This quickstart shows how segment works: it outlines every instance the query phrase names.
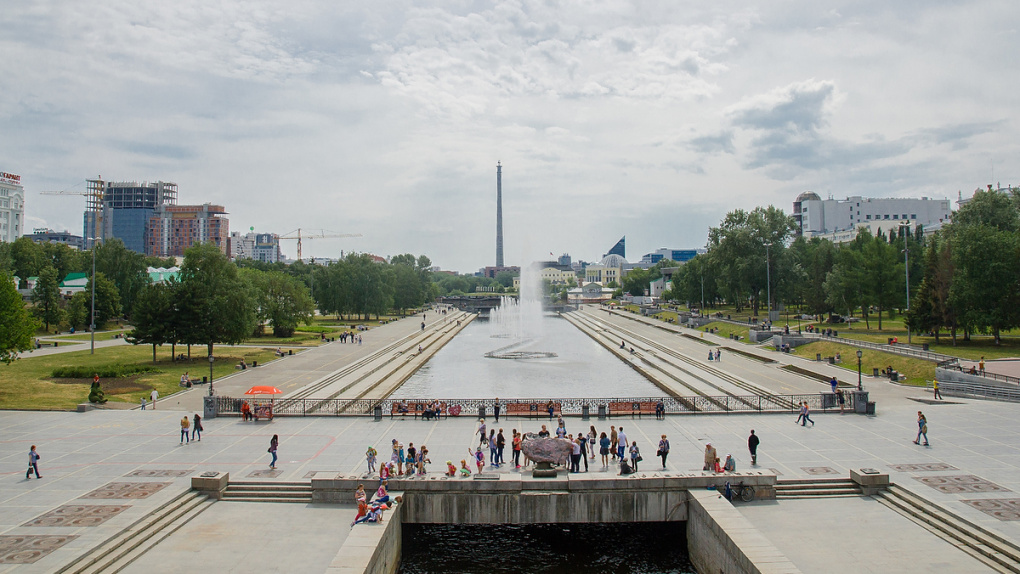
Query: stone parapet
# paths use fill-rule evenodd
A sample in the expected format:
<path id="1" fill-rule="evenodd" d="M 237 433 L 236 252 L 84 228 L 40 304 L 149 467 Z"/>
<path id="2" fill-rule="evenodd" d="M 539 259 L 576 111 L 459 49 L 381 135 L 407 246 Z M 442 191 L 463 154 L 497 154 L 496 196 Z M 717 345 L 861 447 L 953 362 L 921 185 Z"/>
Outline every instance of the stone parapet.
<path id="1" fill-rule="evenodd" d="M 225 490 L 229 482 L 229 473 L 210 471 L 201 474 L 197 476 L 193 476 L 191 480 L 192 490 L 202 492 L 217 500 L 222 499 L 222 494 Z"/>

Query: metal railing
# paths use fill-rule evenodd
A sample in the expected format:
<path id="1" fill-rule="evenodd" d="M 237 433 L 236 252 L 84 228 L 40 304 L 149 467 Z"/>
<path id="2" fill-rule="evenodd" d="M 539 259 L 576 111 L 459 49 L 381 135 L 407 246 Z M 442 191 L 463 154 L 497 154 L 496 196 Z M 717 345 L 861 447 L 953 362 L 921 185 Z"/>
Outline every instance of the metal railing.
<path id="1" fill-rule="evenodd" d="M 954 360 L 943 361 L 937 364 L 937 368 L 953 370 L 970 375 L 992 380 L 999 381 L 1020 386 L 1020 378 L 1011 376 L 979 371 L 975 368 L 974 372 L 964 369 L 960 364 L 959 358 Z"/>
<path id="2" fill-rule="evenodd" d="M 1020 388 L 1005 387 L 996 385 L 987 385 L 976 383 L 949 381 L 944 382 L 940 381 L 939 386 L 940 393 L 947 396 L 968 397 L 972 397 L 1014 402 L 1020 402 Z"/>
<path id="3" fill-rule="evenodd" d="M 654 404 L 661 402 L 666 415 L 686 414 L 751 413 L 797 413 L 801 402 L 807 402 L 810 409 L 817 412 L 838 411 L 839 405 L 832 393 L 822 393 L 791 395 L 704 396 L 597 398 L 540 398 L 500 400 L 501 415 L 507 417 L 548 417 L 547 405 L 552 400 L 557 412 L 567 416 L 579 416 L 586 413 L 593 417 L 603 409 L 607 417 L 637 414 L 654 416 Z M 383 415 L 399 414 L 394 406 L 404 402 L 411 407 L 409 415 L 420 414 L 415 412 L 415 406 L 436 402 L 447 405 L 444 414 L 474 418 L 482 412 L 492 415 L 494 403 L 492 399 L 318 399 L 302 398 L 288 399 L 240 398 L 216 396 L 217 414 L 223 416 L 240 415 L 242 405 L 246 400 L 253 409 L 258 405 L 272 404 L 273 416 L 372 416 L 376 405 L 380 407 Z M 855 393 L 843 391 L 844 409 L 853 412 L 855 408 Z"/>
<path id="4" fill-rule="evenodd" d="M 818 333 L 810 333 L 804 332 L 796 334 L 799 337 L 816 338 L 820 340 L 831 341 L 851 346 L 922 359 L 939 363 L 940 362 L 960 360 L 954 356 L 923 350 L 907 344 L 897 343 L 892 345 L 833 336 L 828 336 Z"/>

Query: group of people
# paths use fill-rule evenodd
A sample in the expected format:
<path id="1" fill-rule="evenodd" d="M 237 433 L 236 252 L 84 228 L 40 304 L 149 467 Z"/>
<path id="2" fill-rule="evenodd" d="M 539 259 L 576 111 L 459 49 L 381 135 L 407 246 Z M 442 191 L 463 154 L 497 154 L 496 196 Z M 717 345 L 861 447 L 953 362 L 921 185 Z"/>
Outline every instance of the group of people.
<path id="1" fill-rule="evenodd" d="M 721 349 L 716 349 L 715 351 L 709 350 L 708 355 L 708 361 L 713 361 L 713 360 L 717 362 L 721 360 Z"/>
<path id="2" fill-rule="evenodd" d="M 193 424 L 187 415 L 183 416 L 180 422 L 181 439 L 180 444 L 186 444 L 193 440 L 200 441 L 203 429 L 201 416 L 196 412 L 193 417 Z"/>
<path id="3" fill-rule="evenodd" d="M 504 453 L 506 446 L 506 439 L 503 428 L 493 428 L 488 430 L 484 419 L 479 419 L 477 431 L 479 442 L 473 452 L 469 447 L 468 452 L 470 457 L 474 458 L 478 473 L 481 473 L 485 465 L 485 459 L 483 448 L 489 448 L 489 467 L 498 468 L 506 464 Z M 521 450 L 524 437 L 516 429 L 512 429 L 511 440 L 512 458 L 511 462 L 517 470 L 521 468 Z M 461 460 L 461 474 L 469 474 L 463 472 L 466 468 L 466 460 Z M 498 402 L 494 408 L 495 413 L 499 413 Z"/>
<path id="4" fill-rule="evenodd" d="M 273 416 L 273 408 L 272 403 L 264 403 L 256 404 L 254 408 L 250 405 L 248 401 L 243 401 L 240 409 L 243 421 L 253 420 L 257 421 L 261 418 L 265 418 L 268 420 L 272 420 Z"/>
<path id="5" fill-rule="evenodd" d="M 358 504 L 358 512 L 351 524 L 351 528 L 356 524 L 360 524 L 369 522 L 378 523 L 383 522 L 383 511 L 390 509 L 397 503 L 402 501 L 402 497 L 398 496 L 394 497 L 390 497 L 387 489 L 387 479 L 381 479 L 379 487 L 376 491 L 374 499 L 370 500 L 367 496 L 363 484 L 359 484 L 355 493 L 355 498 Z"/>
<path id="6" fill-rule="evenodd" d="M 391 477 L 412 476 L 424 476 L 427 472 L 426 465 L 431 463 L 428 454 L 428 449 L 424 444 L 417 448 L 411 443 L 406 447 L 396 439 L 391 440 L 391 453 L 389 461 L 379 466 L 378 471 L 381 480 L 386 480 Z M 378 451 L 370 445 L 366 451 L 367 474 L 371 475 L 377 471 Z"/>

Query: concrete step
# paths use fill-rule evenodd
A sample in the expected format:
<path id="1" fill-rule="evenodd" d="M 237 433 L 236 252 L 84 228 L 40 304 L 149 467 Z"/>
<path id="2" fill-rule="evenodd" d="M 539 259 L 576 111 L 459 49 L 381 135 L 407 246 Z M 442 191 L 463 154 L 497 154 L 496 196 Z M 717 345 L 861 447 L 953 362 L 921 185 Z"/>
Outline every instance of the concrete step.
<path id="1" fill-rule="evenodd" d="M 788 494 L 780 496 L 777 493 L 777 498 L 781 498 L 785 500 L 800 499 L 836 498 L 856 498 L 861 496 L 862 492 L 855 492 L 851 493 L 837 493 L 815 494 Z"/>
<path id="2" fill-rule="evenodd" d="M 851 479 L 844 477 L 840 478 L 826 478 L 804 479 L 783 479 L 777 481 L 777 487 L 781 485 L 804 485 L 827 484 L 831 484 L 854 483 Z"/>
<path id="3" fill-rule="evenodd" d="M 119 571 L 133 560 L 206 509 L 212 502 L 205 495 L 192 491 L 187 491 L 156 509 L 84 554 L 76 560 L 64 566 L 57 573 L 87 574 Z"/>
<path id="4" fill-rule="evenodd" d="M 901 487 L 894 487 L 878 494 L 877 500 L 954 545 L 999 572 L 1020 574 L 1020 554 L 1014 544 L 1000 536 L 970 522 L 933 503 L 927 501 Z"/>
<path id="5" fill-rule="evenodd" d="M 777 498 L 789 498 L 793 497 L 804 498 L 817 497 L 848 496 L 859 496 L 863 494 L 860 488 L 832 488 L 823 490 L 815 489 L 793 490 L 776 491 Z"/>
<path id="6" fill-rule="evenodd" d="M 277 491 L 262 491 L 240 490 L 228 490 L 221 493 L 224 500 L 228 499 L 247 498 L 263 498 L 267 499 L 278 498 L 283 498 L 306 499 L 311 500 L 312 496 L 311 492 Z"/>
<path id="7" fill-rule="evenodd" d="M 805 483 L 800 483 L 792 484 L 785 482 L 778 482 L 775 486 L 776 490 L 820 489 L 835 488 L 855 488 L 858 486 L 853 481 L 847 480 L 835 482 Z"/>
<path id="8" fill-rule="evenodd" d="M 306 486 L 283 486 L 261 485 L 256 486 L 244 485 L 239 485 L 229 484 L 224 492 L 235 492 L 239 491 L 252 492 L 282 492 L 305 493 L 311 493 L 312 489 L 310 485 Z"/>
<path id="9" fill-rule="evenodd" d="M 311 503 L 311 496 L 307 497 L 238 497 L 222 498 L 223 502 L 266 502 L 289 503 Z"/>

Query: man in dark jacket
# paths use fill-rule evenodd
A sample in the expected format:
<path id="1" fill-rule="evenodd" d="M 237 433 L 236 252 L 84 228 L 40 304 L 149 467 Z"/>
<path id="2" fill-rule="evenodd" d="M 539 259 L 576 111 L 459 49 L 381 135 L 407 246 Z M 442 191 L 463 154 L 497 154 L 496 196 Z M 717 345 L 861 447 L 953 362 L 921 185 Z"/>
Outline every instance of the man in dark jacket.
<path id="1" fill-rule="evenodd" d="M 760 441 L 753 428 L 750 432 L 750 435 L 748 439 L 748 446 L 752 461 L 751 460 L 752 465 L 756 465 L 757 451 L 758 446 Z"/>

